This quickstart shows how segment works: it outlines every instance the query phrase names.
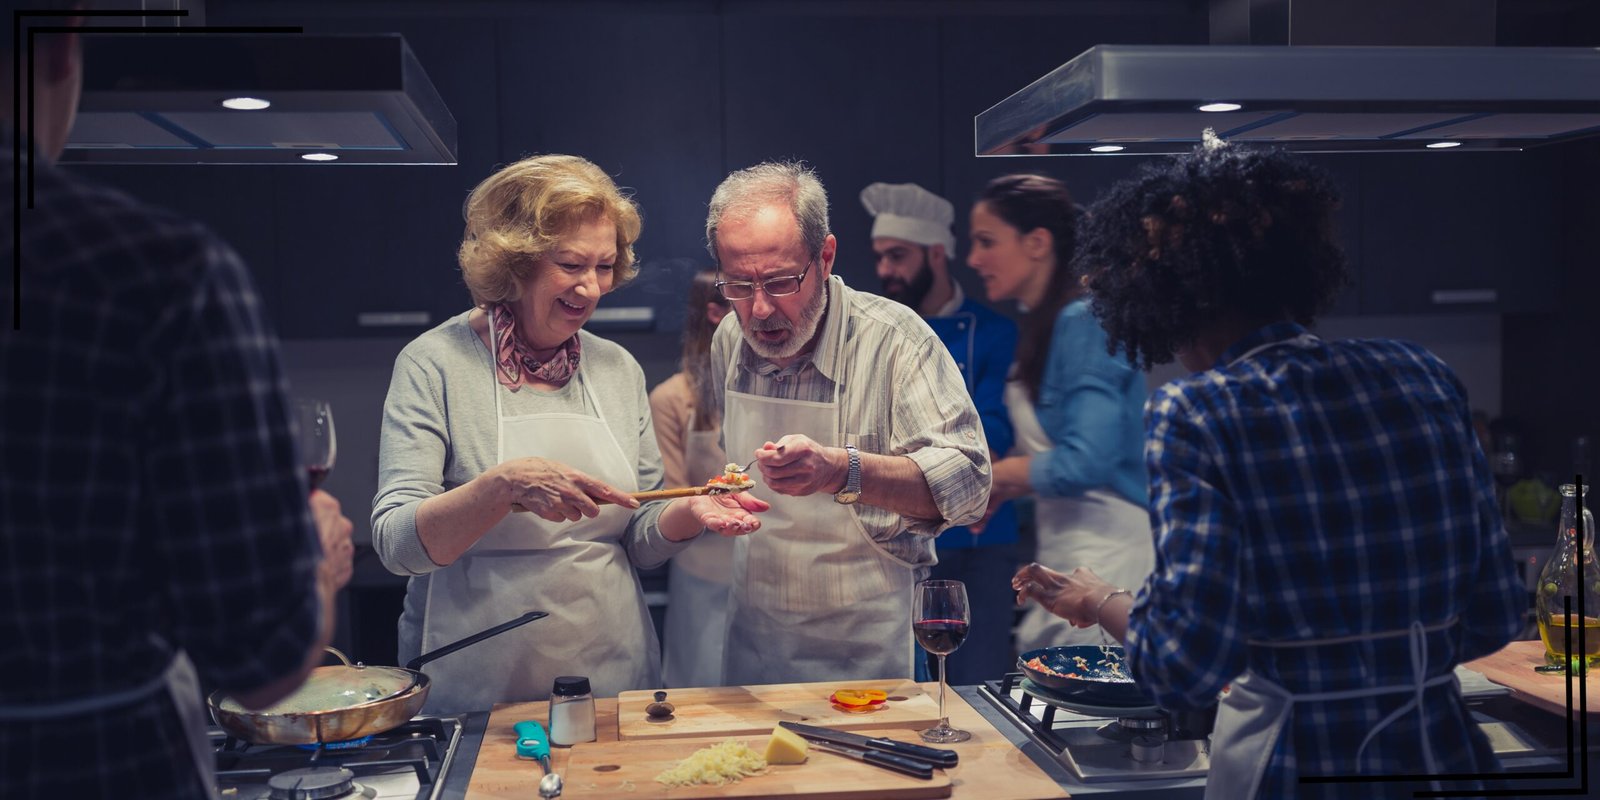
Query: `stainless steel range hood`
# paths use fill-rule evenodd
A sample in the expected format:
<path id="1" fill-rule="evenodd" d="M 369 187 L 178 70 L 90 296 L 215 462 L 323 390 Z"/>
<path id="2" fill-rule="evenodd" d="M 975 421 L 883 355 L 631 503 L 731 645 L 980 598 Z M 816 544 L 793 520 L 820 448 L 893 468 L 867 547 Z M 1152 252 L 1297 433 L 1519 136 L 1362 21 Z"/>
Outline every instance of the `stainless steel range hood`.
<path id="1" fill-rule="evenodd" d="M 398 34 L 359 35 L 146 33 L 130 34 L 96 33 L 92 29 L 84 35 L 85 82 L 80 111 L 61 161 L 81 163 L 280 164 L 456 164 L 456 123 L 405 40 Z M 232 110 L 221 102 L 240 97 L 267 101 L 271 106 L 255 110 Z"/>
<path id="2" fill-rule="evenodd" d="M 1522 149 L 1600 135 L 1600 48 L 1462 46 L 1356 46 L 1262 45 L 1259 41 L 1371 41 L 1375 36 L 1354 34 L 1349 27 L 1334 36 L 1311 37 L 1291 14 L 1287 0 L 1213 0 L 1213 42 L 1218 41 L 1219 5 L 1257 11 L 1249 45 L 1132 46 L 1104 45 L 1091 48 L 975 117 L 975 148 L 978 155 L 1075 155 L 1176 153 L 1189 151 L 1209 126 L 1226 139 L 1265 143 L 1305 152 L 1382 151 L 1440 149 L 1462 151 Z M 1360 19 L 1361 1 L 1336 0 L 1345 25 Z M 1233 104 L 1236 110 L 1205 111 L 1211 104 Z M 1430 30 L 1431 20 L 1421 19 L 1411 30 Z M 1302 0 L 1295 7 L 1318 8 L 1317 2 Z M 1454 10 L 1484 3 L 1464 0 Z M 1492 39 L 1492 0 L 1488 4 Z"/>

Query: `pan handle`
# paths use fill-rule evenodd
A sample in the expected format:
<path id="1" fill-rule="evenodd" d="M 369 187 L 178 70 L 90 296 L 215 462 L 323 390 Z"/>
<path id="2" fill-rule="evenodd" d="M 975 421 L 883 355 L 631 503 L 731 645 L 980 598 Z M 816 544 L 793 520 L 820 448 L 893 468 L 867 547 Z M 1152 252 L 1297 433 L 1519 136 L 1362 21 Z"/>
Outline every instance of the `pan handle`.
<path id="1" fill-rule="evenodd" d="M 474 634 L 460 640 L 419 656 L 407 662 L 406 669 L 418 670 L 421 665 L 447 655 L 491 637 L 549 615 L 545 611 L 530 611 L 517 618 Z"/>

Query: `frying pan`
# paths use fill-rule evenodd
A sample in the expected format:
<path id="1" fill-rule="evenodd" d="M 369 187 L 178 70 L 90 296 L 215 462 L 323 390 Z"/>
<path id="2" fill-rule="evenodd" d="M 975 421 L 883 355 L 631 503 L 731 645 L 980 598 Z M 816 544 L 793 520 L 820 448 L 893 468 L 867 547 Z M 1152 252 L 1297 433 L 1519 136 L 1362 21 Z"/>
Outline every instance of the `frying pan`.
<path id="1" fill-rule="evenodd" d="M 317 667 L 299 688 L 273 705 L 259 710 L 249 710 L 219 690 L 207 698 L 214 721 L 230 734 L 255 744 L 315 744 L 354 740 L 393 729 L 415 716 L 425 703 L 431 679 L 419 669 L 420 665 L 548 615 L 542 611 L 530 611 L 522 616 L 414 658 L 404 668 L 353 664 L 335 648 L 327 648 L 345 664 Z"/>
<path id="2" fill-rule="evenodd" d="M 1124 647 L 1103 647 L 1095 645 L 1078 645 L 1043 648 L 1026 652 L 1018 658 L 1018 667 L 1033 682 L 1083 702 L 1099 705 L 1150 705 L 1152 701 L 1128 674 L 1124 661 Z M 1034 668 L 1027 663 L 1036 657 L 1055 674 Z M 1113 670 L 1110 665 L 1116 665 L 1119 669 Z"/>

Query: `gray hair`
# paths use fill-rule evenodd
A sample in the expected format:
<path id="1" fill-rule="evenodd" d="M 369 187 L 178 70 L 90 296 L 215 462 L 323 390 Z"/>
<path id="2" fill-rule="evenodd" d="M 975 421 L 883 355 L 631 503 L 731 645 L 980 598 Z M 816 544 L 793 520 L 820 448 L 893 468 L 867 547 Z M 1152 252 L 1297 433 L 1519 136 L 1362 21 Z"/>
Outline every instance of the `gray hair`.
<path id="1" fill-rule="evenodd" d="M 720 264 L 717 251 L 717 229 L 725 218 L 740 219 L 764 207 L 779 202 L 786 203 L 792 212 L 799 228 L 802 241 L 811 257 L 818 256 L 830 231 L 826 191 L 812 169 L 797 161 L 765 162 L 732 173 L 717 187 L 710 201 L 706 225 L 706 246 L 713 261 Z"/>

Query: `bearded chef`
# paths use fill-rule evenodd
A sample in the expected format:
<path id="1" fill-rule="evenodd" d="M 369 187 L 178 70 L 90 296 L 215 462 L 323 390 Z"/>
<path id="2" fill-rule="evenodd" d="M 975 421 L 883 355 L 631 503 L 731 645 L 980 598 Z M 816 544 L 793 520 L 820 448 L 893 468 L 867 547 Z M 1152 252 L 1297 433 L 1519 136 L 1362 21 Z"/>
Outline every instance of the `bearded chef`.
<path id="1" fill-rule="evenodd" d="M 979 413 L 992 458 L 1010 451 L 1015 436 L 1004 401 L 1007 374 L 1017 345 L 1018 330 L 1015 322 L 967 296 L 948 268 L 956 252 L 956 240 L 951 228 L 955 210 L 949 201 L 914 183 L 894 184 L 879 182 L 869 185 L 859 194 L 863 207 L 874 216 L 871 238 L 882 294 L 919 312 L 952 356 Z M 949 655 L 946 663 L 951 683 L 973 684 L 1013 669 L 1011 635 L 1013 608 L 1009 580 L 1017 565 L 1018 524 L 1012 503 L 1003 503 L 982 526 L 957 526 L 942 533 L 937 540 L 937 560 L 930 577 L 962 581 L 967 588 L 972 629 L 962 648 Z"/>

